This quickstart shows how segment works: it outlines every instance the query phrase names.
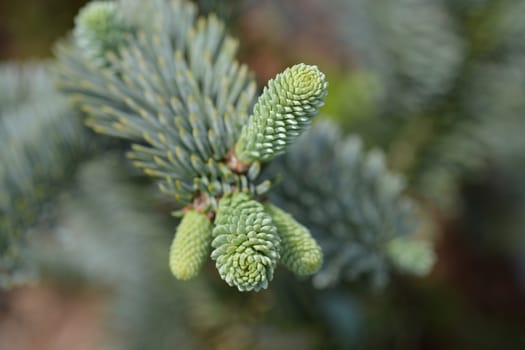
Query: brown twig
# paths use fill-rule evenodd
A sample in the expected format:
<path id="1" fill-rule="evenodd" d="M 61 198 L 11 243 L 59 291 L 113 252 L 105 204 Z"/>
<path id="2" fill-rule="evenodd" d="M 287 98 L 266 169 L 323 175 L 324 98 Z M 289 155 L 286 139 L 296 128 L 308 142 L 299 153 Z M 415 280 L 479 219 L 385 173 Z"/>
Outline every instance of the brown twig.
<path id="1" fill-rule="evenodd" d="M 226 164 L 230 170 L 231 170 L 236 173 L 244 173 L 249 169 L 250 165 L 250 164 L 245 163 L 238 159 L 235 152 L 235 147 L 231 147 L 233 148 L 230 150 L 226 156 Z"/>

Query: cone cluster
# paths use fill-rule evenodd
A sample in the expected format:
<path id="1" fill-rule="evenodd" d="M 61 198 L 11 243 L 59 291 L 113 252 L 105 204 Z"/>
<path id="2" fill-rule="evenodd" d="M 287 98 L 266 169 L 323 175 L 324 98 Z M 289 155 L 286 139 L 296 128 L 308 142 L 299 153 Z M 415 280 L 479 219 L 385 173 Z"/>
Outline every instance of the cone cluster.
<path id="1" fill-rule="evenodd" d="M 263 196 L 272 189 L 272 181 L 260 179 L 261 165 L 281 153 L 306 129 L 324 101 L 327 85 L 324 74 L 315 66 L 300 64 L 290 67 L 270 81 L 255 104 L 255 80 L 247 68 L 235 61 L 236 41 L 225 33 L 224 25 L 214 16 L 197 19 L 196 7 L 191 2 L 151 0 L 153 5 L 144 7 L 140 14 L 125 11 L 126 2 L 94 1 L 85 6 L 77 17 L 72 42 L 62 43 L 56 51 L 59 57 L 58 86 L 86 116 L 86 124 L 96 132 L 130 140 L 132 144 L 127 156 L 148 175 L 158 179 L 161 191 L 179 202 L 185 209 L 170 250 L 170 268 L 176 278 L 184 280 L 195 278 L 210 252 L 222 279 L 242 291 L 257 291 L 267 287 L 279 261 L 298 275 L 313 274 L 322 262 L 321 250 L 305 228 L 279 209 L 262 203 Z"/>

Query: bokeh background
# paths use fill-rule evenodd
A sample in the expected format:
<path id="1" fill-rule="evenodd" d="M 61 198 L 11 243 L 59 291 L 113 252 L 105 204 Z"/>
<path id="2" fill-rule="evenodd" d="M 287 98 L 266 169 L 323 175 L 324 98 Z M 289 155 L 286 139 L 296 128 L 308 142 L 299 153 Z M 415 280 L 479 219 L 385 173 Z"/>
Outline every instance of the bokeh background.
<path id="1" fill-rule="evenodd" d="M 202 12 L 217 12 L 240 42 L 240 59 L 255 71 L 261 85 L 286 67 L 301 62 L 316 64 L 327 73 L 330 91 L 320 117 L 334 120 L 346 134 L 360 134 L 367 148 L 378 147 L 384 150 L 390 169 L 405 176 L 409 195 L 417 202 L 435 244 L 437 262 L 431 274 L 423 278 L 394 275 L 386 287 L 378 289 L 357 281 L 322 290 L 313 289 L 309 280 L 302 281 L 280 272 L 270 289 L 259 293 L 240 294 L 220 282 L 211 265 L 196 281 L 181 283 L 171 279 L 164 263 L 173 223 L 166 219 L 168 211 L 154 187 L 132 171 L 117 173 L 107 170 L 121 159 L 111 154 L 86 164 L 79 172 L 75 189 L 57 196 L 58 219 L 54 223 L 45 222 L 38 235 L 40 280 L 0 293 L 0 349 L 232 349 L 525 349 L 525 0 L 326 0 L 244 0 L 222 1 L 201 0 L 197 3 Z M 72 0 L 0 1 L 0 61 L 22 61 L 52 58 L 52 45 L 72 28 L 75 15 L 86 1 Z M 129 186 L 122 179 L 142 186 Z"/>

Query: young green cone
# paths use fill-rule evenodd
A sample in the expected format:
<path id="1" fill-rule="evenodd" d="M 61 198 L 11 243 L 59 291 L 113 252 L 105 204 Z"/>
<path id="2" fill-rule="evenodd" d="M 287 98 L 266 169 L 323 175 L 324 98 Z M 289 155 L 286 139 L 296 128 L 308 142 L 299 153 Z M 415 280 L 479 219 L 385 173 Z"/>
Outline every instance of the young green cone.
<path id="1" fill-rule="evenodd" d="M 184 214 L 184 217 L 179 225 L 170 249 L 170 256 L 169 263 L 171 271 L 176 278 L 182 280 L 187 280 L 197 276 L 200 269 L 208 257 L 212 235 L 212 225 L 207 216 L 194 210 L 190 210 Z"/>
<path id="2" fill-rule="evenodd" d="M 322 265 L 323 259 L 322 250 L 310 233 L 308 229 L 299 223 L 289 214 L 277 207 L 267 203 L 265 206 L 266 211 L 271 217 L 273 222 L 277 228 L 278 233 L 281 239 L 281 261 L 289 270 L 298 275 L 303 276 L 310 275 L 318 271 Z"/>
<path id="3" fill-rule="evenodd" d="M 387 253 L 393 263 L 400 271 L 420 276 L 425 276 L 431 271 L 434 265 L 436 257 L 431 245 L 430 242 L 402 237 L 398 237 L 387 243 Z"/>
<path id="4" fill-rule="evenodd" d="M 118 10 L 117 3 L 109 1 L 95 1 L 89 3 L 81 9 L 75 20 L 74 38 L 76 44 L 87 57 L 91 58 L 96 65 L 103 65 L 106 51 L 117 48 L 123 42 L 127 28 Z"/>
<path id="5" fill-rule="evenodd" d="M 268 161 L 285 151 L 286 147 L 292 143 L 310 124 L 311 120 L 325 101 L 327 83 L 324 74 L 315 66 L 298 64 L 277 75 L 274 79 L 269 81 L 254 107 L 253 113 L 248 122 L 243 128 L 235 150 L 237 158 L 244 163 L 251 163 L 257 160 Z"/>
<path id="6" fill-rule="evenodd" d="M 239 291 L 258 291 L 267 287 L 273 276 L 273 272 L 279 258 L 280 240 L 275 227 L 270 216 L 266 213 L 262 204 L 252 199 L 245 193 L 236 193 L 225 196 L 220 200 L 213 232 L 214 239 L 212 243 L 214 249 L 211 256 L 216 262 L 216 266 L 222 279 L 226 281 L 230 286 L 236 286 Z"/>

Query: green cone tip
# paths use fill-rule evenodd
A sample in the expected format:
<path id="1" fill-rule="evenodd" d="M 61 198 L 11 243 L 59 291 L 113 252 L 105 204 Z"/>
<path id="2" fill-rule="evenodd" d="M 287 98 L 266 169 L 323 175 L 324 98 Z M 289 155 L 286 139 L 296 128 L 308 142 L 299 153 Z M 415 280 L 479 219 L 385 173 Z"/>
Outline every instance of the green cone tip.
<path id="1" fill-rule="evenodd" d="M 76 44 L 85 55 L 96 61 L 101 62 L 106 51 L 117 48 L 123 42 L 126 31 L 126 26 L 123 19 L 119 13 L 116 2 L 104 1 L 95 1 L 89 3 L 80 10 L 75 20 L 75 26 L 73 34 Z"/>
<path id="2" fill-rule="evenodd" d="M 248 122 L 243 128 L 235 149 L 238 159 L 245 163 L 251 163 L 257 160 L 268 161 L 285 152 L 286 147 L 290 144 L 309 127 L 312 118 L 318 113 L 325 100 L 327 84 L 324 74 L 315 66 L 301 63 L 285 70 L 270 81 L 255 105 L 253 113 Z"/>
<path id="3" fill-rule="evenodd" d="M 430 242 L 402 237 L 398 237 L 390 241 L 387 246 L 387 253 L 394 265 L 402 272 L 412 274 L 418 276 L 424 276 L 431 272 L 435 262 L 436 256 L 432 246 Z"/>
<path id="4" fill-rule="evenodd" d="M 311 235 L 308 229 L 299 223 L 289 214 L 279 208 L 267 203 L 265 208 L 272 218 L 273 222 L 277 228 L 278 233 L 281 239 L 281 261 L 285 267 L 294 273 L 300 276 L 306 276 L 316 273 L 321 267 L 323 260 L 323 256 L 321 248 Z"/>
<path id="5" fill-rule="evenodd" d="M 280 256 L 280 240 L 270 217 L 265 211 L 262 204 L 252 199 L 246 193 L 235 193 L 223 197 L 219 203 L 213 234 L 214 239 L 212 243 L 213 251 L 211 256 L 216 262 L 216 266 L 222 279 L 226 281 L 228 285 L 237 287 L 239 291 L 257 291 L 267 288 L 268 284 L 273 278 L 274 269 Z"/>
<path id="6" fill-rule="evenodd" d="M 194 210 L 190 210 L 184 214 L 184 217 L 179 225 L 170 249 L 169 265 L 173 274 L 177 279 L 184 280 L 188 280 L 197 276 L 209 253 L 212 236 L 212 225 L 207 216 Z"/>

